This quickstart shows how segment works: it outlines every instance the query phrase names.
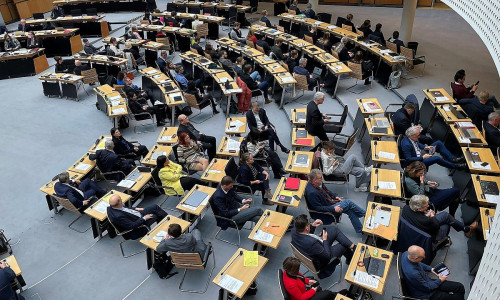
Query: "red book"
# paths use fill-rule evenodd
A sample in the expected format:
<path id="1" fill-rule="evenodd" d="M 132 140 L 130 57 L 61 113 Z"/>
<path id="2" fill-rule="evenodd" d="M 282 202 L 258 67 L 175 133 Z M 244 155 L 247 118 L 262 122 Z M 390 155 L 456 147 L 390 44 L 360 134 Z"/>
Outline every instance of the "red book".
<path id="1" fill-rule="evenodd" d="M 303 145 L 310 145 L 311 143 L 311 139 L 308 139 L 300 138 L 296 140 L 296 144 Z"/>
<path id="2" fill-rule="evenodd" d="M 286 179 L 285 188 L 287 190 L 298 190 L 300 181 L 300 179 L 296 178 L 289 177 Z"/>

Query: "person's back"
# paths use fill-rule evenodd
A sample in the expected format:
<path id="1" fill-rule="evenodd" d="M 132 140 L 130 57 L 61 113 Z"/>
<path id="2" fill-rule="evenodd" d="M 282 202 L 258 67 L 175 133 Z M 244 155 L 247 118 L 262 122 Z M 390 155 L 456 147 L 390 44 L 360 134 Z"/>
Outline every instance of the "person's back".
<path id="1" fill-rule="evenodd" d="M 405 108 L 400 108 L 393 114 L 391 118 L 393 122 L 394 126 L 394 131 L 395 135 L 405 134 L 406 130 L 410 127 L 411 127 L 411 120 Z"/>
<path id="2" fill-rule="evenodd" d="M 409 205 L 403 206 L 401 217 L 403 218 L 411 224 L 421 230 L 431 235 L 434 239 L 438 231 L 440 226 L 438 221 L 433 217 L 428 217 L 422 212 L 412 210 Z"/>
<path id="3" fill-rule="evenodd" d="M 410 261 L 408 257 L 408 253 L 407 251 L 401 254 L 401 265 L 404 281 L 409 291 L 409 295 L 410 295 L 419 299 L 428 299 L 431 295 L 434 290 L 442 283 L 439 279 L 432 280 L 426 273 L 425 266 L 422 262 L 417 263 Z"/>
<path id="4" fill-rule="evenodd" d="M 1 265 L 2 267 L 0 270 L 0 299 L 10 300 L 14 300 L 19 298 L 16 298 L 16 294 L 12 288 L 11 283 L 15 278 L 16 277 L 14 271 L 9 267 L 5 266 L 5 265 L 2 261 Z"/>
<path id="5" fill-rule="evenodd" d="M 319 127 L 323 128 L 324 122 L 323 117 L 322 119 L 321 114 L 317 105 L 314 101 L 310 101 L 307 106 L 306 119 L 306 129 L 309 133 L 314 134 L 318 131 Z"/>
<path id="6" fill-rule="evenodd" d="M 488 122 L 484 122 L 483 129 L 484 127 L 485 135 L 485 139 L 489 147 L 495 152 L 492 153 L 496 154 L 496 148 L 500 147 L 500 130 L 499 128 L 494 126 Z"/>

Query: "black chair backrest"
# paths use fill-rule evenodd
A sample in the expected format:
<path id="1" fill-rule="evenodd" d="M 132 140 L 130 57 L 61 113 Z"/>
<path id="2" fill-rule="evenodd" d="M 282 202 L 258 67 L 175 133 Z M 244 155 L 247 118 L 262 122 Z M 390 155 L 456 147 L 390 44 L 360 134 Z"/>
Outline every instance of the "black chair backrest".
<path id="1" fill-rule="evenodd" d="M 225 169 L 226 173 L 226 175 L 230 176 L 234 181 L 238 175 L 239 167 L 236 163 L 234 157 L 232 157 L 228 162 Z"/>
<path id="2" fill-rule="evenodd" d="M 161 170 L 157 167 L 155 167 L 152 171 L 151 173 L 153 180 L 156 185 L 161 186 L 162 184 L 161 180 L 159 176 L 159 171 Z"/>
<path id="3" fill-rule="evenodd" d="M 332 18 L 332 14 L 326 13 L 318 13 L 316 16 L 317 20 L 330 24 Z"/>
<path id="4" fill-rule="evenodd" d="M 87 8 L 86 10 L 86 14 L 90 16 L 96 16 L 97 14 L 97 9 L 95 8 Z"/>
<path id="5" fill-rule="evenodd" d="M 400 293 L 402 296 L 406 296 L 409 295 L 407 291 L 406 282 L 405 284 L 404 274 L 402 268 L 402 260 L 401 262 L 402 257 L 402 253 L 400 252 L 398 252 L 397 257 L 397 267 L 398 277 L 399 281 Z"/>
<path id="6" fill-rule="evenodd" d="M 412 41 L 408 42 L 407 47 L 408 48 L 413 50 L 414 55 L 416 55 L 419 43 L 417 42 L 410 42 Z"/>
<path id="7" fill-rule="evenodd" d="M 44 19 L 44 14 L 42 13 L 33 13 L 33 19 Z"/>
<path id="8" fill-rule="evenodd" d="M 236 5 L 242 5 L 243 4 L 243 0 L 236 0 Z"/>
<path id="9" fill-rule="evenodd" d="M 419 110 L 420 110 L 418 101 L 417 97 L 413 94 L 409 94 L 406 98 L 405 101 L 408 102 L 415 104 L 416 106 L 415 110 L 413 114 L 413 123 L 415 124 L 419 124 L 420 122 L 420 114 Z"/>
<path id="10" fill-rule="evenodd" d="M 206 7 L 204 8 L 203 9 L 203 13 L 206 14 L 214 15 L 214 8 L 212 7 Z"/>
<path id="11" fill-rule="evenodd" d="M 172 2 L 168 3 L 167 2 L 167 6 L 166 10 L 170 12 L 175 11 L 176 9 L 176 4 L 175 4 Z"/>
<path id="12" fill-rule="evenodd" d="M 238 12 L 237 7 L 235 6 L 231 6 L 228 11 L 228 18 L 232 17 L 236 17 Z"/>
<path id="13" fill-rule="evenodd" d="M 404 137 L 403 133 L 402 135 L 401 133 L 399 136 L 398 134 L 397 141 L 398 152 L 400 159 L 401 164 L 404 160 L 405 161 L 403 154 L 402 148 L 401 145 L 402 140 Z"/>
<path id="14" fill-rule="evenodd" d="M 335 25 L 338 27 L 342 28 L 342 25 L 345 23 L 346 19 L 342 17 L 338 17 Z"/>
<path id="15" fill-rule="evenodd" d="M 82 14 L 82 10 L 80 9 L 74 9 L 70 10 L 70 15 L 75 16 L 81 16 Z"/>
<path id="16" fill-rule="evenodd" d="M 259 7 L 258 6 L 259 1 L 257 0 L 250 0 L 249 5 L 250 3 L 250 7 L 255 8 Z"/>
<path id="17" fill-rule="evenodd" d="M 405 252 L 410 246 L 414 245 L 418 245 L 423 248 L 426 254 L 425 258 L 422 262 L 426 264 L 430 264 L 435 256 L 435 252 L 432 241 L 432 237 L 430 235 L 409 223 L 408 221 L 401 217 L 399 222 L 398 231 L 398 236 L 396 244 L 395 242 L 394 252 Z"/>
<path id="18" fill-rule="evenodd" d="M 339 124 L 343 125 L 343 123 L 344 125 L 348 114 L 348 105 L 345 105 L 344 108 L 341 118 L 339 122 Z"/>
<path id="19" fill-rule="evenodd" d="M 182 5 L 177 5 L 176 7 L 176 11 L 181 13 L 185 13 L 186 11 L 186 6 Z"/>
<path id="20" fill-rule="evenodd" d="M 179 145 L 177 144 L 176 144 L 172 146 L 172 152 L 174 155 L 176 163 L 177 162 L 179 161 L 178 159 L 178 155 L 177 150 Z"/>
<path id="21" fill-rule="evenodd" d="M 278 275 L 280 290 L 284 300 L 290 300 L 290 297 L 285 287 L 283 280 L 283 271 L 282 269 L 278 269 Z"/>
<path id="22" fill-rule="evenodd" d="M 195 14 L 201 14 L 201 10 L 200 7 L 190 7 L 189 10 L 190 13 Z"/>

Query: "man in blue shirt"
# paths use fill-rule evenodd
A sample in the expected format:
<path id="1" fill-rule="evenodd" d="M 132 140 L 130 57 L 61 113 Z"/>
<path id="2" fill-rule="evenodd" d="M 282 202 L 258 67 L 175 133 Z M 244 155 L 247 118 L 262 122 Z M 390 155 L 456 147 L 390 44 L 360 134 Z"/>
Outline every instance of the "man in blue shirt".
<path id="1" fill-rule="evenodd" d="M 322 85 L 318 85 L 318 78 L 314 78 L 312 74 L 311 75 L 307 69 L 306 70 L 307 62 L 307 58 L 301 58 L 299 61 L 299 65 L 294 67 L 293 72 L 294 73 L 305 76 L 307 79 L 308 86 L 309 90 L 313 90 L 315 86 L 317 91 L 319 91 L 318 87 L 322 87 Z"/>
<path id="2" fill-rule="evenodd" d="M 177 67 L 176 65 L 176 71 L 175 80 L 179 83 L 182 90 L 187 90 L 188 86 L 188 80 L 183 73 L 184 73 L 184 69 L 182 65 L 178 65 Z M 201 79 L 196 79 L 195 82 L 197 88 L 201 90 L 199 91 L 202 93 L 204 93 L 204 91 Z"/>
<path id="3" fill-rule="evenodd" d="M 414 245 L 401 255 L 402 271 L 405 283 L 408 288 L 411 297 L 422 299 L 438 300 L 442 299 L 451 300 L 464 300 L 465 289 L 462 283 L 450 281 L 447 280 L 449 275 L 438 274 L 429 266 L 421 262 L 425 257 L 425 250 L 418 246 Z M 433 279 L 426 273 L 431 272 L 436 275 L 439 279 Z"/>

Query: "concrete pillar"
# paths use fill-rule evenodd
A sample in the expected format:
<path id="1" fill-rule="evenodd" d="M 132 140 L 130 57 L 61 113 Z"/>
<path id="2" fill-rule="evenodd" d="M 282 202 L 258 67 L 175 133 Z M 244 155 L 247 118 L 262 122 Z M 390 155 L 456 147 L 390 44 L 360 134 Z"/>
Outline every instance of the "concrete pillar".
<path id="1" fill-rule="evenodd" d="M 312 8 L 315 12 L 317 15 L 318 11 L 318 6 L 319 0 L 309 0 L 309 4 L 310 2 L 312 6 Z"/>
<path id="2" fill-rule="evenodd" d="M 411 41 L 413 25 L 414 21 L 417 4 L 417 0 L 404 0 L 403 7 L 400 30 L 400 40 L 404 41 L 406 45 L 410 41 Z"/>

